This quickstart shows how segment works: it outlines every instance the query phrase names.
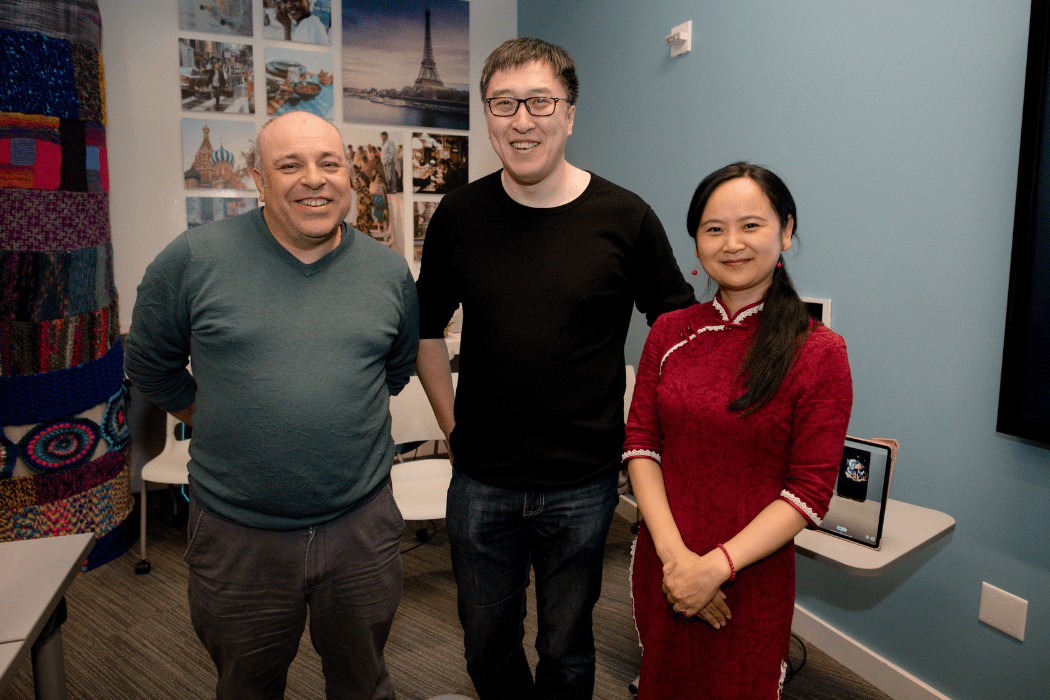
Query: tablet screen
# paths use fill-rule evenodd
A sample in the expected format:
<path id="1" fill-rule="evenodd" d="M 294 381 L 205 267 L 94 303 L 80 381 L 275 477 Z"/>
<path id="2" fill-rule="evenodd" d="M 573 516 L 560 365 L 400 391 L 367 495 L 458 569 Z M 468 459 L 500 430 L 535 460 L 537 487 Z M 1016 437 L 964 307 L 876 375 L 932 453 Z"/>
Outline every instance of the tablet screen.
<path id="1" fill-rule="evenodd" d="M 819 529 L 862 545 L 877 549 L 881 544 L 882 529 L 888 493 L 892 463 L 890 448 L 881 444 L 847 437 L 844 445 L 838 476 L 828 512 Z"/>

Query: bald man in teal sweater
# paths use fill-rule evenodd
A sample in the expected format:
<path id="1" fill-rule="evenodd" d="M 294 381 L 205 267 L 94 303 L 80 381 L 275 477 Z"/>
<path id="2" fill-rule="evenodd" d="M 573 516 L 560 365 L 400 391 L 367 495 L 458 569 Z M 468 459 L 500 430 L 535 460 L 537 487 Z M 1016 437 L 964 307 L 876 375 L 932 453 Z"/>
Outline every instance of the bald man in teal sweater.
<path id="1" fill-rule="evenodd" d="M 190 494 L 189 594 L 192 623 L 218 668 L 217 698 L 283 698 L 287 668 L 295 656 L 309 612 L 312 642 L 321 656 L 329 698 L 394 698 L 382 651 L 401 592 L 402 575 L 398 544 L 404 525 L 392 496 L 389 475 L 394 449 L 390 433 L 389 399 L 408 383 L 418 343 L 418 309 L 414 284 L 404 258 L 343 222 L 351 202 L 346 162 L 338 132 L 328 122 L 299 111 L 272 120 L 260 132 L 255 178 L 265 207 L 182 233 L 150 265 L 139 288 L 127 343 L 126 370 L 135 385 L 164 409 L 194 424 L 189 466 Z"/>

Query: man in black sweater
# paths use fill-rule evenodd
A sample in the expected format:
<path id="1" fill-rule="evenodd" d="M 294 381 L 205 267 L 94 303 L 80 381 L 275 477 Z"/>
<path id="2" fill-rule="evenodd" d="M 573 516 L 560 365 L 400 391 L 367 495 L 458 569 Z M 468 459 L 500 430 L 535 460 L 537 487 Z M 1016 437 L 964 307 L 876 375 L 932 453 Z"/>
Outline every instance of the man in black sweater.
<path id="1" fill-rule="evenodd" d="M 578 86 L 573 59 L 563 49 L 532 38 L 508 40 L 488 57 L 481 82 L 490 140 L 504 168 L 445 196 L 429 223 L 418 283 L 422 332 L 416 368 L 455 456 L 455 470 L 449 490 L 447 520 L 469 671 L 481 699 L 591 698 L 595 661 L 591 614 L 600 592 L 604 543 L 617 501 L 616 488 L 623 442 L 624 345 L 634 305 L 647 316 L 650 326 L 661 313 L 695 303 L 693 292 L 682 276 L 656 214 L 638 196 L 565 161 L 565 141 L 572 132 Z M 539 662 L 534 680 L 522 647 L 522 623 L 530 566 L 536 570 Z M 454 397 L 443 330 L 460 303 L 464 312 L 458 392 Z"/>

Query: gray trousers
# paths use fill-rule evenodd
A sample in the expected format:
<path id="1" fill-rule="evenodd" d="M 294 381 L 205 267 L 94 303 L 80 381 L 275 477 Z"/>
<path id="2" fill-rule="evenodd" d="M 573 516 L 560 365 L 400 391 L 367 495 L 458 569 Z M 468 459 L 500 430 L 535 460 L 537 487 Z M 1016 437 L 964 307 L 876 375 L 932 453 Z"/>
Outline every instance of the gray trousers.
<path id="1" fill-rule="evenodd" d="M 237 525 L 202 511 L 193 500 L 190 504 L 189 543 L 185 558 L 190 567 L 188 590 L 192 625 L 218 669 L 217 700 L 278 700 L 284 697 L 288 669 L 297 652 L 309 611 L 311 640 L 321 659 L 328 700 L 375 700 L 395 698 L 382 653 L 402 591 L 402 566 L 398 547 L 404 524 L 388 482 L 374 497 L 351 512 L 322 526 L 290 531 L 261 530 Z"/>

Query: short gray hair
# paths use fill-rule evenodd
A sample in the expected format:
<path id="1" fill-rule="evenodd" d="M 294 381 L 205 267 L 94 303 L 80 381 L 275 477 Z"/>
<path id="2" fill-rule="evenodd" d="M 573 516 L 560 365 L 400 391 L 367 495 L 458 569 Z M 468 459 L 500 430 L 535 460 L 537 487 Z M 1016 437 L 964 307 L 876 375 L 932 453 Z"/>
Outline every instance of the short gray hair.
<path id="1" fill-rule="evenodd" d="M 265 171 L 259 167 L 261 150 L 260 139 L 262 132 L 271 124 L 282 115 L 278 115 L 269 119 L 261 126 L 252 140 L 250 145 L 250 149 L 247 155 L 247 164 L 249 171 L 253 171 L 259 173 L 261 180 L 265 185 Z"/>

